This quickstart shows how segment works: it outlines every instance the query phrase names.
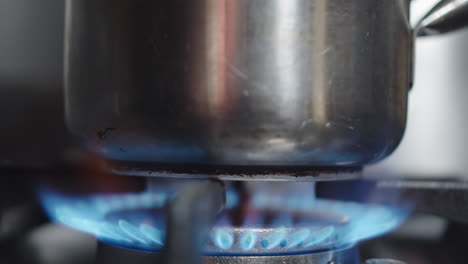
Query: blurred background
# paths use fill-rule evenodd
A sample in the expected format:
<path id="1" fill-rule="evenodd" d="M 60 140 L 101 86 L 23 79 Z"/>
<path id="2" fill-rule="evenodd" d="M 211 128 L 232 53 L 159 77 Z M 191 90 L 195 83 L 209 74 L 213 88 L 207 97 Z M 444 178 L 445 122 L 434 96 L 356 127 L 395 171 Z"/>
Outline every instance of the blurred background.
<path id="1" fill-rule="evenodd" d="M 13 165 L 36 164 L 52 160 L 57 160 L 70 143 L 63 121 L 62 86 L 64 1 L 54 0 L 33 1 L 27 0 L 6 0 L 0 2 L 0 147 L 0 163 Z"/>
<path id="2" fill-rule="evenodd" d="M 20 178 L 12 179 L 5 171 L 28 167 L 35 168 L 60 162 L 76 152 L 76 144 L 68 133 L 64 124 L 62 79 L 64 0 L 0 0 L 0 167 L 9 169 L 0 171 L 0 264 L 8 256 L 18 258 L 18 244 L 31 255 L 21 254 L 25 263 L 90 263 L 96 243 L 91 237 L 51 224 L 44 224 L 32 231 L 26 227 L 46 222 L 34 203 L 34 195 L 30 186 L 24 186 Z M 468 110 L 468 29 L 445 35 L 418 39 L 416 45 L 415 84 L 410 94 L 407 128 L 405 136 L 400 146 L 392 156 L 380 163 L 366 168 L 365 177 L 380 177 L 384 176 L 432 178 L 468 178 L 468 119 L 465 114 Z M 428 226 L 418 233 L 428 235 L 427 230 L 432 230 L 433 240 L 446 231 L 447 223 L 442 219 L 432 217 L 423 221 Z M 412 0 L 412 22 L 416 21 L 436 0 Z M 17 232 L 23 232 L 27 238 L 20 241 L 11 238 L 17 237 Z M 31 223 L 18 222 L 19 216 L 29 219 Z M 70 252 L 66 256 L 56 252 Z"/>
<path id="3" fill-rule="evenodd" d="M 409 96 L 407 128 L 402 142 L 393 155 L 369 169 L 367 173 L 377 175 L 383 171 L 398 175 L 406 175 L 428 177 L 468 177 L 468 141 L 466 137 L 468 133 L 468 119 L 466 115 L 468 108 L 467 100 L 468 96 L 468 30 L 464 29 L 450 34 L 417 39 L 416 44 L 415 67 L 415 82 Z M 414 25 L 437 0 L 412 0 L 411 20 Z"/>

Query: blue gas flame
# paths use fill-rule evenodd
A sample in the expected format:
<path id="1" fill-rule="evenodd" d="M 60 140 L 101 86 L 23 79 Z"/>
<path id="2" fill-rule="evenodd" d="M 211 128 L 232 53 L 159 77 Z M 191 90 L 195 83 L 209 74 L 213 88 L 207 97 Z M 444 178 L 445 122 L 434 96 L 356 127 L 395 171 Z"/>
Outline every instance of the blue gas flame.
<path id="1" fill-rule="evenodd" d="M 375 237 L 391 231 L 400 225 L 407 217 L 410 210 L 404 207 L 395 207 L 373 204 L 365 204 L 353 202 L 316 199 L 313 193 L 291 192 L 285 198 L 278 194 L 271 194 L 266 190 L 255 190 L 249 198 L 251 209 L 244 217 L 244 223 L 242 227 L 233 226 L 227 212 L 222 213 L 211 232 L 210 241 L 205 248 L 206 254 L 250 254 L 255 255 L 303 252 L 342 246 Z M 50 189 L 42 188 L 39 193 L 43 206 L 50 217 L 57 222 L 75 229 L 94 235 L 101 241 L 125 247 L 153 251 L 161 250 L 165 243 L 166 227 L 165 219 L 162 208 L 174 194 L 164 188 L 138 193 L 81 195 L 65 195 Z M 226 196 L 226 208 L 231 209 L 241 206 L 239 194 L 233 189 L 228 189 Z M 333 221 L 311 221 L 308 217 L 309 212 L 325 212 L 325 215 L 334 215 Z M 283 212 L 273 216 L 265 216 L 265 210 Z"/>
<path id="2" fill-rule="evenodd" d="M 255 245 L 257 241 L 257 234 L 254 232 L 248 231 L 241 235 L 240 240 L 240 244 L 242 249 L 246 251 L 249 251 L 254 248 Z"/>

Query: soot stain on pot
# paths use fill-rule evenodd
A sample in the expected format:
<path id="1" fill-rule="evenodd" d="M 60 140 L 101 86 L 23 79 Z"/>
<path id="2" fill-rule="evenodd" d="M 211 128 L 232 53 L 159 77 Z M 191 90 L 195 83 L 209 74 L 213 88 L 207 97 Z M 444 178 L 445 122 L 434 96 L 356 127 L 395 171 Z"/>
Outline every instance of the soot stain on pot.
<path id="1" fill-rule="evenodd" d="M 113 131 L 117 130 L 117 128 L 109 127 L 110 128 L 106 128 L 97 132 L 97 137 L 101 140 L 105 140 L 109 133 Z"/>

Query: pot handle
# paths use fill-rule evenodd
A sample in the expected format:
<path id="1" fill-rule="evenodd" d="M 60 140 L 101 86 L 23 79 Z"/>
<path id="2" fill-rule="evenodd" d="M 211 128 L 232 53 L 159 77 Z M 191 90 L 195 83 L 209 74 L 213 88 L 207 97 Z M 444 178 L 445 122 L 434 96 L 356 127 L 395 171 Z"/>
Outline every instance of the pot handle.
<path id="1" fill-rule="evenodd" d="M 442 0 L 427 13 L 417 25 L 414 30 L 415 36 L 425 36 L 439 34 L 455 30 L 463 27 L 468 25 L 468 0 Z"/>

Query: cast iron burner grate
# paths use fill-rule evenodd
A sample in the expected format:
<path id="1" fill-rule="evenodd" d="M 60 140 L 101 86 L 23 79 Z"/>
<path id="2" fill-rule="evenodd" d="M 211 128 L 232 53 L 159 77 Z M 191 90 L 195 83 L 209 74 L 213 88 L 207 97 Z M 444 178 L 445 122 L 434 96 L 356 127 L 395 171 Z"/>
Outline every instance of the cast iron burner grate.
<path id="1" fill-rule="evenodd" d="M 266 184 L 244 183 L 248 188 L 239 189 L 228 186 L 226 208 L 211 229 L 209 239 L 204 248 L 204 254 L 220 256 L 240 255 L 244 256 L 298 254 L 338 248 L 387 233 L 401 224 L 409 214 L 408 208 L 319 199 L 315 198 L 313 183 L 282 183 Z M 50 189 L 41 189 L 40 195 L 44 208 L 51 218 L 57 222 L 78 230 L 94 235 L 103 242 L 121 247 L 149 251 L 160 251 L 165 244 L 166 228 L 166 212 L 164 208 L 167 202 L 176 194 L 178 189 L 165 183 L 159 183 L 142 193 L 80 195 L 74 196 L 62 194 Z M 283 190 L 277 192 L 276 188 Z"/>

